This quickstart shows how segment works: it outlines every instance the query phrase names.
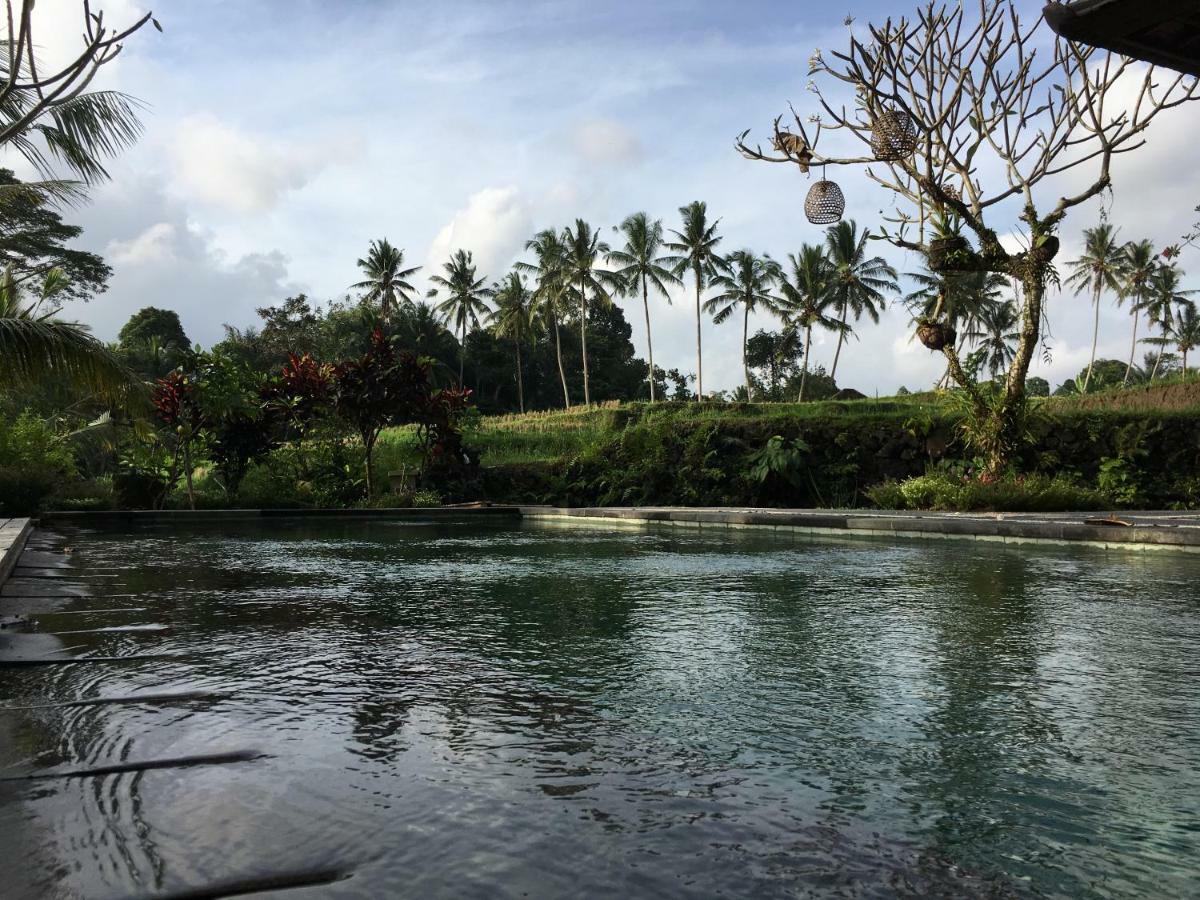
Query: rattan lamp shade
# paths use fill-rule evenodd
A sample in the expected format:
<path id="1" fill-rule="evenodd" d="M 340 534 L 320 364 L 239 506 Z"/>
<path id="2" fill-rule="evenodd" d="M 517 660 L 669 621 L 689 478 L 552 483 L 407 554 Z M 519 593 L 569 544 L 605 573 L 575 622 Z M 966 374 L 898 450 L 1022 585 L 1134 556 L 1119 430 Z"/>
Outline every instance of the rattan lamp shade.
<path id="1" fill-rule="evenodd" d="M 882 110 L 873 122 L 871 144 L 875 158 L 882 161 L 894 161 L 908 157 L 915 151 L 917 142 L 917 131 L 910 115 L 902 110 Z"/>
<path id="2" fill-rule="evenodd" d="M 845 199 L 839 186 L 834 182 L 823 179 L 812 184 L 805 199 L 805 211 L 808 221 L 813 224 L 824 225 L 835 223 L 841 219 L 845 209 Z"/>

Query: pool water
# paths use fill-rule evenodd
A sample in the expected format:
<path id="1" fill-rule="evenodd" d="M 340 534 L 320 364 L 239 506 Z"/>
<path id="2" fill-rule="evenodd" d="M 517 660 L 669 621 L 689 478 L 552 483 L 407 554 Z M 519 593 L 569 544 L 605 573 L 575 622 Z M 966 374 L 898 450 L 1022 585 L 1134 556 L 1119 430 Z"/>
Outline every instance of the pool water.
<path id="1" fill-rule="evenodd" d="M 1200 854 L 1200 559 L 1189 555 L 1013 547 L 967 541 L 855 542 L 708 530 L 602 530 L 345 520 L 43 535 L 39 542 L 91 596 L 47 601 L 39 625 L 78 655 L 130 658 L 123 662 L 0 669 L 0 752 L 9 775 L 239 751 L 263 755 L 240 762 L 0 784 L 0 834 L 24 863 L 5 875 L 11 896 L 154 897 L 262 875 L 330 869 L 346 877 L 278 895 L 334 897 L 892 896 L 1195 897 Z M 16 706 L 170 691 L 212 692 L 194 699 L 14 710 Z"/>

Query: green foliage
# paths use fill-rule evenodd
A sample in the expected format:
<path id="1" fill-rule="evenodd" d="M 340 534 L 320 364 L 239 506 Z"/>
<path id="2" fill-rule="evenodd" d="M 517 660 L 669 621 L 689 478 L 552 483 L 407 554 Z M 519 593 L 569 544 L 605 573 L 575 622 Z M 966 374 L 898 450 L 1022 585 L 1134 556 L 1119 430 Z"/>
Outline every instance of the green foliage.
<path id="1" fill-rule="evenodd" d="M 11 190 L 22 184 L 10 169 L 0 168 L 0 191 L 9 188 L 4 195 L 3 214 L 0 218 L 0 267 L 11 266 L 18 281 L 28 280 L 52 269 L 60 269 L 68 279 L 60 301 L 86 300 L 105 291 L 112 269 L 96 254 L 66 246 L 76 240 L 82 232 L 81 227 L 64 224 L 60 216 L 37 191 Z"/>
<path id="2" fill-rule="evenodd" d="M 27 411 L 12 420 L 0 419 L 0 514 L 14 516 L 35 513 L 75 471 L 73 459 L 69 448 L 47 423 Z"/>
<path id="3" fill-rule="evenodd" d="M 803 440 L 797 439 L 789 441 L 778 435 L 773 435 L 763 448 L 750 454 L 748 459 L 749 469 L 748 474 L 750 478 L 765 487 L 776 481 L 782 481 L 794 487 L 799 487 L 804 469 L 804 456 L 811 449 Z"/>
<path id="4" fill-rule="evenodd" d="M 970 511 L 1034 511 L 1093 510 L 1106 508 L 1111 500 L 1102 492 L 1084 487 L 1064 476 L 1051 476 L 1037 473 L 1020 476 L 1006 476 L 990 482 L 945 472 L 933 472 L 900 481 L 888 481 L 867 490 L 869 500 L 879 508 L 905 510 Z"/>
<path id="5" fill-rule="evenodd" d="M 143 308 L 133 315 L 122 327 L 118 335 L 118 347 L 124 351 L 144 347 L 152 341 L 157 341 L 163 345 L 185 350 L 191 347 L 189 341 L 176 311 L 149 306 Z"/>

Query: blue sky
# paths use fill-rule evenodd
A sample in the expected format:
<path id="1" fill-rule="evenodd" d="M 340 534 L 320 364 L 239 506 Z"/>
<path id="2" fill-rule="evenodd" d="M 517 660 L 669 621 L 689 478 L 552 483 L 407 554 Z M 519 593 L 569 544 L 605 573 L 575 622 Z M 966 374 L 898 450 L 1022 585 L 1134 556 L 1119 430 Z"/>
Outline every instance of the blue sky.
<path id="1" fill-rule="evenodd" d="M 711 3 L 657 2 L 256 2 L 252 0 L 164 0 L 153 6 L 166 31 L 137 34 L 105 78 L 148 103 L 144 140 L 112 167 L 114 177 L 75 218 L 86 227 L 85 244 L 107 255 L 116 272 L 109 293 L 72 312 L 109 339 L 131 313 L 148 304 L 179 308 L 189 336 L 206 344 L 221 337 L 221 324 L 250 325 L 256 308 L 301 290 L 320 300 L 341 295 L 357 277 L 354 262 L 372 238 L 386 236 L 429 270 L 458 246 L 471 249 L 489 276 L 502 277 L 534 230 L 583 218 L 607 229 L 640 208 L 674 226 L 679 205 L 702 198 L 720 221 L 726 251 L 747 247 L 781 257 L 823 237 L 802 215 L 808 180 L 793 168 L 745 161 L 732 150 L 733 137 L 748 127 L 763 135 L 790 100 L 804 110 L 809 55 L 846 44 L 846 14 L 862 22 L 907 10 L 908 4 Z M 1119 168 L 1111 211 L 1126 237 L 1177 238 L 1200 195 L 1190 144 L 1200 122 L 1197 110 L 1185 110 L 1154 133 L 1148 154 Z M 930 384 L 940 373 L 939 359 L 910 341 L 906 314 L 897 306 L 844 352 L 839 381 L 869 393 Z M 1088 302 L 1068 296 L 1051 302 L 1055 361 L 1040 372 L 1057 382 L 1079 370 L 1091 341 Z M 654 309 L 656 363 L 694 370 L 690 309 L 684 297 Z M 732 388 L 741 379 L 738 329 L 705 324 L 705 387 Z M 849 198 L 848 214 L 869 226 L 889 199 L 855 172 L 837 175 Z M 40 0 L 42 41 L 65 42 L 78 0 Z M 1100 345 L 1104 355 L 1126 354 L 1128 316 L 1106 309 Z M 1066 254 L 1098 211 L 1077 212 L 1065 228 Z M 138 0 L 111 0 L 99 4 L 118 20 L 145 8 Z M 639 352 L 645 352 L 640 316 L 629 314 Z M 902 271 L 917 263 L 878 244 Z M 831 361 L 832 341 L 814 349 L 814 363 Z M 1034 0 L 1022 4 L 1032 16 L 1042 5 Z"/>

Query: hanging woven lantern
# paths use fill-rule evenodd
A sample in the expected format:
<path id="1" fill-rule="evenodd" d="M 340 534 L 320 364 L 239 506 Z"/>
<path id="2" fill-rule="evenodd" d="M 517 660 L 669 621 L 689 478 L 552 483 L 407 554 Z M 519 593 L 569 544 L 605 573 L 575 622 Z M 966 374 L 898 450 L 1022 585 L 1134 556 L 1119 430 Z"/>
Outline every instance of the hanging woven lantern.
<path id="1" fill-rule="evenodd" d="M 908 157 L 915 151 L 917 143 L 917 132 L 911 116 L 905 111 L 897 109 L 883 109 L 873 122 L 871 144 L 875 158 L 882 161 L 895 161 Z"/>
<path id="2" fill-rule="evenodd" d="M 833 181 L 823 179 L 813 183 L 808 192 L 805 202 L 805 211 L 808 221 L 813 224 L 824 225 L 835 223 L 841 219 L 845 209 L 845 199 L 839 186 Z"/>

